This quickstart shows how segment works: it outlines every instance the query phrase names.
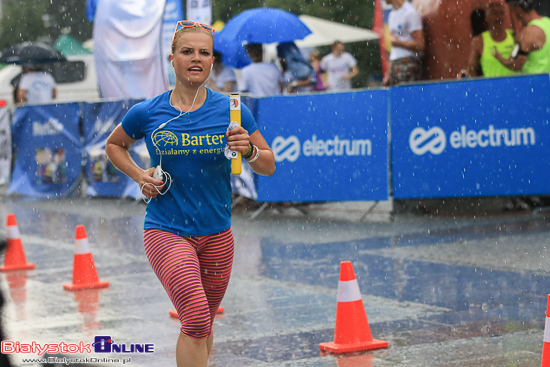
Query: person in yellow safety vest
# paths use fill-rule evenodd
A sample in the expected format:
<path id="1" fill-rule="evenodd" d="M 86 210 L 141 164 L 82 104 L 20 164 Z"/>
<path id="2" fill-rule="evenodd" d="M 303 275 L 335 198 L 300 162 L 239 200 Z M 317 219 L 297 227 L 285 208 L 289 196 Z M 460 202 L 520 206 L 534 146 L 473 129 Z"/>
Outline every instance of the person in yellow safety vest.
<path id="1" fill-rule="evenodd" d="M 473 38 L 471 46 L 467 69 L 461 71 L 459 78 L 465 76 L 476 76 L 481 65 L 482 76 L 489 77 L 505 76 L 515 74 L 515 71 L 510 69 L 502 64 L 494 55 L 495 50 L 505 58 L 509 58 L 515 46 L 514 31 L 505 27 L 504 22 L 506 15 L 506 9 L 503 1 L 492 1 L 486 5 L 486 21 L 488 26 L 488 30 Z"/>
<path id="2" fill-rule="evenodd" d="M 494 56 L 505 66 L 513 70 L 528 74 L 545 73 L 550 73 L 550 18 L 539 15 L 535 9 L 532 0 L 506 0 L 513 16 L 517 21 L 522 23 L 525 27 L 518 36 L 517 43 L 510 58 L 505 58 L 496 51 Z"/>

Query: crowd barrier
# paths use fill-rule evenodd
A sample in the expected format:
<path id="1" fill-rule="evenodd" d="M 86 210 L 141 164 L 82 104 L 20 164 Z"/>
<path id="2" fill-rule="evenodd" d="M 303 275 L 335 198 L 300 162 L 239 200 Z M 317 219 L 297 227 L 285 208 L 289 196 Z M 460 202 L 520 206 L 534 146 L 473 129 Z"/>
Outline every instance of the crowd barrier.
<path id="1" fill-rule="evenodd" d="M 478 197 L 485 196 L 550 194 L 550 188 L 545 174 L 550 167 L 550 160 L 546 159 L 550 154 L 550 77 L 546 74 L 505 78 L 479 79 L 455 82 L 403 86 L 391 88 L 391 131 L 393 194 L 394 198 Z"/>
<path id="2" fill-rule="evenodd" d="M 550 138 L 550 75 L 533 75 L 502 78 L 480 79 L 396 86 L 388 89 L 358 90 L 350 92 L 271 97 L 258 99 L 243 97 L 243 101 L 252 111 L 266 140 L 273 149 L 277 166 L 275 176 L 268 178 L 254 175 L 245 163 L 243 175 L 232 177 L 233 191 L 261 202 L 291 202 L 387 200 L 390 194 L 399 199 L 515 195 L 542 195 L 550 193 L 544 174 L 549 168 Z M 85 172 L 89 196 L 141 197 L 137 185 L 114 168 L 104 153 L 105 140 L 126 111 L 138 101 L 94 102 L 19 107 L 13 115 L 12 131 L 15 162 L 8 193 L 47 197 L 69 196 Z M 132 149 L 133 158 L 146 168 L 151 163 L 144 144 L 136 144 Z M 8 141 L 6 116 L 0 108 L 0 141 Z M 4 161 L 10 158 L 8 153 L 0 149 L 0 181 L 7 176 Z"/>
<path id="3" fill-rule="evenodd" d="M 274 151 L 277 169 L 273 177 L 257 177 L 258 201 L 270 202 L 287 201 L 298 201 L 302 202 L 325 201 L 387 200 L 388 196 L 388 90 L 368 90 L 345 93 L 271 97 L 258 100 L 256 114 L 262 133 Z"/>
<path id="4" fill-rule="evenodd" d="M 13 115 L 12 133 L 15 156 L 15 164 L 8 193 L 16 193 L 33 196 L 54 197 L 66 195 L 74 188 L 81 174 L 82 153 L 83 143 L 80 138 L 79 125 L 80 116 L 78 103 L 69 103 L 62 105 L 25 106 L 17 109 Z"/>
<path id="5" fill-rule="evenodd" d="M 107 138 L 126 113 L 138 100 L 126 100 L 92 103 L 72 103 L 26 106 L 18 108 L 13 115 L 12 134 L 8 133 L 10 122 L 8 110 L 0 110 L 0 141 L 6 140 L 6 154 L 0 154 L 7 158 L 0 161 L 0 178 L 5 176 L 7 181 L 11 159 L 11 144 L 8 139 L 13 135 L 13 146 L 16 158 L 7 193 L 50 198 L 69 196 L 80 186 L 81 180 L 86 180 L 86 195 L 93 197 L 131 197 L 137 199 L 142 197 L 138 185 L 132 180 L 117 170 L 109 160 L 104 151 Z M 240 176 L 231 176 L 232 191 L 255 200 L 257 196 L 253 172 L 246 164 Z M 143 169 L 150 168 L 150 159 L 144 141 L 138 141 L 130 150 L 132 157 Z"/>
<path id="6" fill-rule="evenodd" d="M 96 103 L 85 103 L 81 105 L 84 146 L 84 156 L 87 185 L 87 195 L 92 196 L 123 197 L 127 196 L 140 199 L 140 193 L 135 182 L 117 170 L 109 160 L 104 150 L 108 136 L 125 115 L 129 108 L 138 102 L 138 100 Z M 150 161 L 143 142 L 138 142 L 130 150 L 133 159 L 144 168 L 150 168 Z"/>
<path id="7" fill-rule="evenodd" d="M 105 140 L 121 118 L 137 100 L 124 101 L 92 103 L 72 103 L 26 106 L 16 109 L 13 116 L 12 131 L 15 162 L 8 193 L 51 198 L 68 196 L 77 188 L 83 175 L 88 183 L 87 194 L 91 196 L 124 196 L 139 197 L 137 186 L 129 178 L 117 171 L 104 154 Z M 138 146 L 132 149 L 133 158 L 138 158 L 136 153 Z"/>

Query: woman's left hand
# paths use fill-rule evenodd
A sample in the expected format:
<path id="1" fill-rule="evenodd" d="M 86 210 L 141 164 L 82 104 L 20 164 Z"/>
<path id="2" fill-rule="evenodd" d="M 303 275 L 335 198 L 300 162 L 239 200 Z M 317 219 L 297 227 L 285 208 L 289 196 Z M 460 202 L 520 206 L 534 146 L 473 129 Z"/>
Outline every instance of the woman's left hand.
<path id="1" fill-rule="evenodd" d="M 226 134 L 226 138 L 228 143 L 229 148 L 232 150 L 236 150 L 244 154 L 248 152 L 249 146 L 250 137 L 247 130 L 241 126 L 237 126 Z"/>
<path id="2" fill-rule="evenodd" d="M 493 50 L 492 54 L 498 61 L 502 63 L 502 62 L 504 59 L 495 46 L 494 48 L 493 46 Z"/>
<path id="3" fill-rule="evenodd" d="M 392 32 L 391 31 L 390 37 L 390 41 L 392 45 L 397 46 L 398 46 L 399 40 L 396 34 Z"/>

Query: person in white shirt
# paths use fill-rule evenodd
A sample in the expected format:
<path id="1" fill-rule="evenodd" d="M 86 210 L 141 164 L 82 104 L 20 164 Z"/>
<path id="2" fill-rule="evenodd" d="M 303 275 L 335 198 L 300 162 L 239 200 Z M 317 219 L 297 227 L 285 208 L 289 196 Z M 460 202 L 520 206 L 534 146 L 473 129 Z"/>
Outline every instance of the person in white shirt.
<path id="1" fill-rule="evenodd" d="M 327 74 L 327 91 L 343 91 L 352 89 L 351 79 L 356 76 L 359 72 L 356 59 L 349 53 L 345 51 L 344 44 L 339 41 L 335 41 L 332 45 L 332 52 L 322 58 L 320 65 L 322 70 Z"/>
<path id="2" fill-rule="evenodd" d="M 206 84 L 210 89 L 218 92 L 225 93 L 230 93 L 238 91 L 237 84 L 237 79 L 235 73 L 233 69 L 224 65 L 222 62 L 222 54 L 214 50 L 214 62 L 212 70 Z"/>
<path id="3" fill-rule="evenodd" d="M 281 94 L 283 92 L 284 82 L 282 74 L 278 67 L 273 63 L 263 62 L 263 48 L 262 44 L 256 44 L 252 43 L 245 46 L 246 50 L 252 62 L 252 63 L 244 67 L 241 74 L 241 92 L 248 92 L 254 97 L 263 97 L 277 95 Z"/>
<path id="4" fill-rule="evenodd" d="M 55 99 L 57 95 L 57 88 L 55 80 L 52 75 L 35 66 L 23 66 L 23 73 L 19 83 L 17 94 L 17 102 L 22 103 L 48 103 Z"/>
<path id="5" fill-rule="evenodd" d="M 390 62 L 391 62 L 389 75 L 384 78 L 383 85 L 388 86 L 397 84 L 401 82 L 407 82 L 420 80 L 422 75 L 421 57 L 425 48 L 425 42 L 421 16 L 417 10 L 406 0 L 386 0 L 386 3 L 393 6 L 393 10 L 389 13 L 388 25 L 391 35 L 392 48 L 390 54 Z"/>

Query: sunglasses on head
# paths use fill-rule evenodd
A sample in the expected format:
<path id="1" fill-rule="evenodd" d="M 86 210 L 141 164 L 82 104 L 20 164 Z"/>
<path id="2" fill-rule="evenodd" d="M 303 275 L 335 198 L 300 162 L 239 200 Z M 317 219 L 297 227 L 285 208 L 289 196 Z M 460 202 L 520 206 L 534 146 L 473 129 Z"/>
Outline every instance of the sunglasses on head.
<path id="1" fill-rule="evenodd" d="M 174 36 L 176 32 L 182 28 L 190 28 L 199 27 L 206 31 L 210 33 L 214 36 L 215 31 L 213 27 L 209 25 L 202 23 L 186 20 L 182 20 L 177 22 L 174 34 Z"/>

